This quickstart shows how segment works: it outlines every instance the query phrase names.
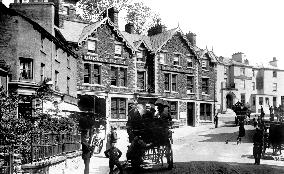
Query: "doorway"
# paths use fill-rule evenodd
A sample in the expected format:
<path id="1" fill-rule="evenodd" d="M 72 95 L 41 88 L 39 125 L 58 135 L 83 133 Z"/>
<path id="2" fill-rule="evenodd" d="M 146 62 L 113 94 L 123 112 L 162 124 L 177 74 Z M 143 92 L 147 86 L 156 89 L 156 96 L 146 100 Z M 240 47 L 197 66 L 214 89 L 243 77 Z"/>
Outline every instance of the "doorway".
<path id="1" fill-rule="evenodd" d="M 233 98 L 231 94 L 227 94 L 226 98 L 226 102 L 227 108 L 230 108 L 231 109 L 233 105 Z"/>
<path id="2" fill-rule="evenodd" d="M 195 117 L 194 112 L 194 103 L 192 102 L 188 102 L 187 105 L 187 125 L 190 126 L 194 126 L 193 122 L 194 124 L 194 115 Z"/>

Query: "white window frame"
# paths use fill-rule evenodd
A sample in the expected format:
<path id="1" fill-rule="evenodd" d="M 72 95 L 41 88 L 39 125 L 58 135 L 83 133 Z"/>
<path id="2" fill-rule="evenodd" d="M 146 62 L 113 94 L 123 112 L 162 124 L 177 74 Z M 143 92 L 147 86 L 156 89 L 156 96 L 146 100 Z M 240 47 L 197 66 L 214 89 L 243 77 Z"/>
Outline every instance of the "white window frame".
<path id="1" fill-rule="evenodd" d="M 191 57 L 188 57 L 187 60 L 187 67 L 189 68 L 193 68 L 193 61 Z M 191 66 L 188 65 L 191 64 Z"/>
<path id="2" fill-rule="evenodd" d="M 202 60 L 202 69 L 207 69 L 208 64 L 207 66 L 208 63 L 208 60 Z"/>
<path id="3" fill-rule="evenodd" d="M 160 52 L 159 55 L 159 60 L 160 64 L 164 64 L 165 66 L 166 62 L 167 53 L 163 52 Z"/>
<path id="4" fill-rule="evenodd" d="M 240 69 L 240 75 L 245 75 L 245 69 L 246 68 L 242 67 Z"/>
<path id="5" fill-rule="evenodd" d="M 272 91 L 275 91 L 273 92 L 277 91 L 277 83 L 273 83 L 272 87 Z"/>
<path id="6" fill-rule="evenodd" d="M 187 85 L 187 93 L 190 93 L 188 94 L 193 93 L 194 93 L 194 76 L 187 76 L 187 82 L 186 80 Z M 188 83 L 188 78 L 191 78 L 192 82 L 191 87 L 192 85 L 192 89 L 189 89 L 188 86 L 189 88 Z"/>
<path id="7" fill-rule="evenodd" d="M 115 44 L 115 48 L 114 53 L 115 53 L 115 57 L 120 58 L 122 58 L 122 44 Z"/>
<path id="8" fill-rule="evenodd" d="M 32 80 L 34 75 L 33 74 L 33 59 L 27 58 L 22 58 L 21 56 L 20 61 L 20 79 L 23 80 Z M 24 78 L 22 75 L 23 71 L 24 72 L 28 74 L 29 74 L 29 77 L 28 78 Z"/>
<path id="9" fill-rule="evenodd" d="M 181 55 L 179 54 L 174 54 L 173 61 L 173 65 L 176 66 L 180 66 L 180 59 Z"/>

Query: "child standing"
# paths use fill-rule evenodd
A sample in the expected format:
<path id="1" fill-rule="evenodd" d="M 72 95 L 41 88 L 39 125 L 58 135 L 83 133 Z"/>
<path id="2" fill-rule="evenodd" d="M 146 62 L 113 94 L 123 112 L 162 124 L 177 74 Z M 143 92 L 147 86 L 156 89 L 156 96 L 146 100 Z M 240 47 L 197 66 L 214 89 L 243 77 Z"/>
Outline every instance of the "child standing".
<path id="1" fill-rule="evenodd" d="M 112 174 L 113 173 L 114 165 L 116 165 L 120 172 L 120 174 L 123 174 L 123 170 L 121 165 L 119 161 L 120 156 L 121 158 L 122 153 L 116 146 L 115 148 L 115 143 L 117 142 L 112 142 L 111 144 L 111 148 L 109 149 L 104 152 L 106 157 L 109 158 L 109 162 L 110 174 Z"/>

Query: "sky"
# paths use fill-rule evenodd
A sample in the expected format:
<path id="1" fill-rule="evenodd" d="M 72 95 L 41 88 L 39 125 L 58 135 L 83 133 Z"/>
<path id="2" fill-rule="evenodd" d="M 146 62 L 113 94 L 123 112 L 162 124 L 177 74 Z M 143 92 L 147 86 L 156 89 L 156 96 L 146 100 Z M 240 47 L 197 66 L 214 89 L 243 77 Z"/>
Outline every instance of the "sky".
<path id="1" fill-rule="evenodd" d="M 221 56 L 231 58 L 232 54 L 237 52 L 241 52 L 245 54 L 251 65 L 262 64 L 260 63 L 267 64 L 274 57 L 276 57 L 278 61 L 278 66 L 280 69 L 284 69 L 284 12 L 284 0 L 174 0 L 140 0 L 154 11 L 160 14 L 162 19 L 162 23 L 166 25 L 168 29 L 176 28 L 178 25 L 184 34 L 190 31 L 197 35 L 196 40 L 198 47 L 212 49 L 217 56 Z M 13 0 L 1 0 L 6 5 Z M 120 28 L 124 29 L 124 23 L 122 22 Z"/>

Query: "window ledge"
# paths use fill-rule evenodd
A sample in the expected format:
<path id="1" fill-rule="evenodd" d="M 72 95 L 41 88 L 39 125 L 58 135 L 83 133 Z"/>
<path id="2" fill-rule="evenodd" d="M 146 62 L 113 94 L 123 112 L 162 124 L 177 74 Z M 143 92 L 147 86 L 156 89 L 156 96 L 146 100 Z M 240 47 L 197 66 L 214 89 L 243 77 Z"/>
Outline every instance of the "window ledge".
<path id="1" fill-rule="evenodd" d="M 174 67 L 181 68 L 183 66 L 179 65 L 173 65 Z"/>
<path id="2" fill-rule="evenodd" d="M 203 69 L 202 67 L 202 71 L 209 72 L 209 70 L 207 69 Z"/>
<path id="3" fill-rule="evenodd" d="M 209 94 L 205 93 L 201 94 L 204 96 L 211 96 Z"/>
<path id="4" fill-rule="evenodd" d="M 147 63 L 144 61 L 137 61 L 137 63 Z"/>
<path id="5" fill-rule="evenodd" d="M 123 86 L 116 86 L 112 85 L 109 87 L 116 88 L 120 88 L 127 89 L 129 87 Z"/>
<path id="6" fill-rule="evenodd" d="M 104 87 L 106 87 L 100 84 L 94 84 L 86 83 L 81 84 L 87 86 L 93 86 Z"/>
<path id="7" fill-rule="evenodd" d="M 114 119 L 112 118 L 108 121 L 128 121 L 128 119 Z"/>
<path id="8" fill-rule="evenodd" d="M 88 50 L 87 55 L 95 56 L 99 56 L 98 55 L 97 53 L 89 52 Z"/>
<path id="9" fill-rule="evenodd" d="M 171 91 L 171 93 L 179 93 L 176 91 Z"/>
<path id="10" fill-rule="evenodd" d="M 123 59 L 123 57 L 121 56 L 114 56 L 115 59 Z"/>
<path id="11" fill-rule="evenodd" d="M 196 94 L 193 92 L 187 91 L 187 94 Z"/>
<path id="12" fill-rule="evenodd" d="M 172 91 L 166 90 L 163 91 L 166 93 L 170 93 Z"/>

